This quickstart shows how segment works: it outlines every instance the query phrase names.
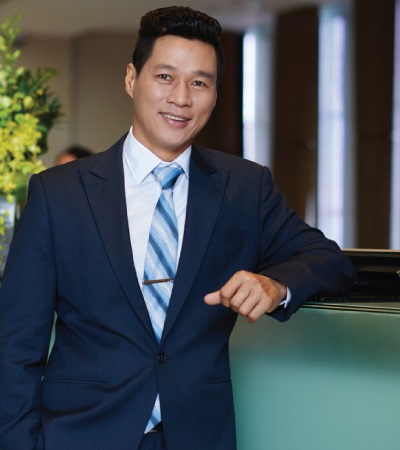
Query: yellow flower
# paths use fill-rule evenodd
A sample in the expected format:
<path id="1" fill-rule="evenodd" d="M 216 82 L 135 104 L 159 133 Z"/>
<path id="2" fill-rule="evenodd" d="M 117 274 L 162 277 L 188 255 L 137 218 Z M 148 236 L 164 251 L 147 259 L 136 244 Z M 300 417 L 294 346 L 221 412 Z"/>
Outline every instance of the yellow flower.
<path id="1" fill-rule="evenodd" d="M 38 68 L 34 74 L 30 70 L 14 65 L 22 52 L 14 46 L 15 40 L 20 31 L 16 25 L 20 18 L 17 14 L 14 18 L 5 20 L 0 26 L 0 195 L 7 195 L 9 202 L 16 194 L 21 192 L 21 186 L 25 186 L 30 175 L 39 172 L 45 168 L 38 156 L 47 150 L 46 136 L 55 121 L 61 114 L 61 106 L 58 96 L 54 96 L 48 89 L 47 82 L 55 76 L 56 72 L 52 69 L 47 68 L 43 70 Z M 0 214 L 0 250 L 4 242 L 4 234 L 5 230 L 4 215 Z"/>
<path id="2" fill-rule="evenodd" d="M 27 96 L 23 98 L 23 103 L 24 107 L 28 109 L 32 107 L 33 103 L 33 98 L 31 96 Z"/>

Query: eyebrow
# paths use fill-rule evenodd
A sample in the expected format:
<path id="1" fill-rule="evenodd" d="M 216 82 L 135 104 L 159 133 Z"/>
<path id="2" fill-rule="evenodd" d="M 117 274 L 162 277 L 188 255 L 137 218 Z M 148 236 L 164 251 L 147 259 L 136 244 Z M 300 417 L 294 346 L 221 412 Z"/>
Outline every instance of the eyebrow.
<path id="1" fill-rule="evenodd" d="M 215 76 L 211 73 L 200 69 L 198 70 L 193 71 L 194 74 L 208 79 L 213 80 L 215 79 Z M 154 67 L 157 69 L 163 69 L 167 70 L 176 71 L 177 69 L 177 67 L 167 64 L 159 64 Z"/>

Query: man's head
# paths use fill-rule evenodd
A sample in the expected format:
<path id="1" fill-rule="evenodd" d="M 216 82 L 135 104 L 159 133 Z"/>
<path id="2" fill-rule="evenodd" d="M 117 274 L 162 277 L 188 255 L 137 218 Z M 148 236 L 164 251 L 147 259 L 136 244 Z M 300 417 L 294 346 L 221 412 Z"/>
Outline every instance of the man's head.
<path id="1" fill-rule="evenodd" d="M 138 141 L 162 159 L 172 161 L 190 145 L 208 121 L 216 102 L 217 94 L 217 85 L 223 64 L 223 54 L 220 42 L 221 29 L 218 22 L 205 14 L 182 7 L 161 8 L 146 14 L 142 20 L 140 33 L 133 57 L 133 64 L 128 64 L 125 82 L 126 91 L 133 101 L 133 134 Z"/>
<path id="2" fill-rule="evenodd" d="M 205 42 L 213 46 L 217 57 L 217 82 L 220 81 L 224 65 L 224 53 L 221 42 L 221 26 L 217 20 L 200 11 L 196 11 L 190 8 L 183 6 L 169 6 L 171 7 L 160 8 L 149 12 L 143 16 L 140 22 L 140 26 L 139 35 L 133 53 L 133 64 L 138 75 L 139 75 L 144 65 L 152 53 L 155 41 L 160 37 L 170 35 L 183 37 L 187 39 L 196 39 L 200 41 Z"/>
<path id="3" fill-rule="evenodd" d="M 217 57 L 217 82 L 219 82 L 221 77 L 224 66 L 224 54 L 221 42 L 221 26 L 217 20 L 202 12 L 194 10 L 188 7 L 178 6 L 171 6 L 157 9 L 149 12 L 142 17 L 140 24 L 140 28 L 138 38 L 133 53 L 133 64 L 136 70 L 137 75 L 139 75 L 144 65 L 151 55 L 156 40 L 160 37 L 170 35 L 182 37 L 192 40 L 195 39 L 209 44 L 213 46 Z"/>

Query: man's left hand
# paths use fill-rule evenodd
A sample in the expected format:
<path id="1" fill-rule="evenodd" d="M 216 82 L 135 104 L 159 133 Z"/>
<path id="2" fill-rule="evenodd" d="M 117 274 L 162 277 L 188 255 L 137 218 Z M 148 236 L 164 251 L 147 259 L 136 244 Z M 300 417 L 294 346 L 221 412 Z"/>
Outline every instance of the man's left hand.
<path id="1" fill-rule="evenodd" d="M 214 305 L 221 304 L 232 309 L 239 314 L 247 318 L 248 323 L 253 323 L 266 313 L 270 313 L 276 309 L 287 294 L 287 288 L 283 283 L 265 276 L 245 271 L 239 271 L 232 277 L 228 281 L 220 290 L 208 294 L 204 297 L 204 301 L 209 305 Z"/>

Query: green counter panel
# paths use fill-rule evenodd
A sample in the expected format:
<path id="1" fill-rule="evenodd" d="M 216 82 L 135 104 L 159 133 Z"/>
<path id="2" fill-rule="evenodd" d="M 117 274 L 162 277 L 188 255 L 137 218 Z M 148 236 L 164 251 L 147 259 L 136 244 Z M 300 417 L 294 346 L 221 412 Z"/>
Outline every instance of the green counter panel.
<path id="1" fill-rule="evenodd" d="M 282 324 L 268 317 L 263 318 L 251 325 L 240 317 L 231 339 L 231 361 L 235 400 L 238 441 L 238 450 L 400 450 L 400 314 L 303 308 L 287 322 Z"/>

